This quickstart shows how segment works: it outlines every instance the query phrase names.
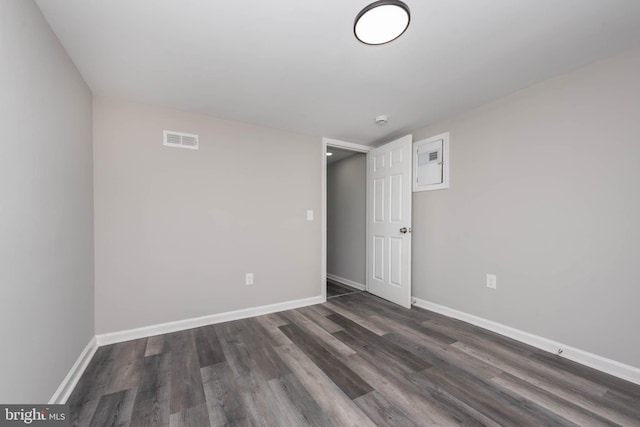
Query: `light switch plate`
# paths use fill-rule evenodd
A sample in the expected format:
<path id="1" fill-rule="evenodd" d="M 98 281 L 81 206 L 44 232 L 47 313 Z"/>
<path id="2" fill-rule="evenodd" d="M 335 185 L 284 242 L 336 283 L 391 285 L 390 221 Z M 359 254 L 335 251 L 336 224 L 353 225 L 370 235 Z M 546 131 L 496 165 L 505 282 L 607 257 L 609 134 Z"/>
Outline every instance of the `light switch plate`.
<path id="1" fill-rule="evenodd" d="M 306 217 L 307 220 L 309 221 L 313 221 L 314 217 L 314 213 L 313 210 L 307 210 Z"/>
<path id="2" fill-rule="evenodd" d="M 487 288 L 493 289 L 497 289 L 497 279 L 496 275 L 488 274 L 486 276 L 486 284 Z"/>

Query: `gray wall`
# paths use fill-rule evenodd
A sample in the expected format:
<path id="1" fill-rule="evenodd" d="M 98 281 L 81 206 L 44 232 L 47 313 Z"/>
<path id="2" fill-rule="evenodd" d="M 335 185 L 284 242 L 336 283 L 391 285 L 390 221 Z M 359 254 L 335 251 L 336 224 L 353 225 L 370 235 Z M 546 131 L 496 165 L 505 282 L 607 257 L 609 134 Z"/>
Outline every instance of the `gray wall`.
<path id="1" fill-rule="evenodd" d="M 321 293 L 320 267 L 321 139 L 186 112 L 96 98 L 94 104 L 96 306 L 96 330 L 99 334 L 317 296 Z M 162 145 L 163 129 L 199 134 L 200 150 L 169 148 Z M 255 273 L 255 285 L 244 286 L 246 272 Z M 316 221 L 306 221 L 307 209 L 314 209 Z"/>
<path id="2" fill-rule="evenodd" d="M 327 273 L 364 285 L 366 281 L 366 174 L 366 155 L 358 153 L 327 166 Z"/>
<path id="3" fill-rule="evenodd" d="M 0 5 L 0 127 L 2 134 L 0 145 L 0 283 L 2 306 L 0 310 L 0 403 L 47 403 L 94 334 L 92 147 L 92 95 L 34 3 L 26 0 L 1 0 Z"/>
<path id="4" fill-rule="evenodd" d="M 414 141 L 450 130 L 451 156 L 451 186 L 449 190 L 413 193 L 413 292 L 415 296 L 563 343 L 640 368 L 640 342 L 638 338 L 640 286 L 640 51 L 635 50 L 537 85 L 447 121 L 414 132 Z M 497 274 L 497 291 L 485 287 L 485 273 Z"/>

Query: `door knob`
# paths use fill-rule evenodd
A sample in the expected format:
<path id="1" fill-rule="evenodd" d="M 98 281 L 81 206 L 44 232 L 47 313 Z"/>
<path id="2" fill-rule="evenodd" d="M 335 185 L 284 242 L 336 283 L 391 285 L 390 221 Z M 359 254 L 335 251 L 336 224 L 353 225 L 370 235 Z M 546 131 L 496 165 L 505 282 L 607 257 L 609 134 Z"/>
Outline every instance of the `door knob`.
<path id="1" fill-rule="evenodd" d="M 400 233 L 405 234 L 408 232 L 410 233 L 411 232 L 411 228 L 403 227 L 399 229 Z"/>

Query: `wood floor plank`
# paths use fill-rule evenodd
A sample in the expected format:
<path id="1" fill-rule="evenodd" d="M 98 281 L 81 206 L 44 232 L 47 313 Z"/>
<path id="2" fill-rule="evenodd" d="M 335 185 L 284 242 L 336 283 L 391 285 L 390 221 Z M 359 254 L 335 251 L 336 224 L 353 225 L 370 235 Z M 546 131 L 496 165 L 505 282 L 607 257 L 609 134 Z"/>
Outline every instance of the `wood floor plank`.
<path id="1" fill-rule="evenodd" d="M 607 407 L 613 408 L 617 411 L 624 414 L 630 418 L 639 420 L 640 425 L 640 399 L 633 397 L 633 395 L 624 393 L 616 390 L 608 390 L 601 400 Z"/>
<path id="2" fill-rule="evenodd" d="M 242 398 L 238 389 L 238 384 L 230 367 L 226 361 L 221 363 L 207 366 L 201 369 L 203 384 L 211 426 L 249 425 L 244 408 Z"/>
<path id="3" fill-rule="evenodd" d="M 433 365 L 445 370 L 450 370 L 461 369 L 469 373 L 480 376 L 486 379 L 490 379 L 502 373 L 501 370 L 456 348 L 455 346 L 447 345 L 441 340 L 435 338 L 421 328 L 413 328 L 388 317 L 386 320 L 395 332 L 383 336 L 385 340 L 392 342 L 412 353 Z"/>
<path id="4" fill-rule="evenodd" d="M 129 426 L 136 392 L 135 388 L 127 390 L 105 395 L 101 397 L 90 423 L 91 426 L 110 427 L 124 427 Z"/>
<path id="5" fill-rule="evenodd" d="M 326 314 L 322 314 L 317 310 L 316 311 L 313 306 L 304 307 L 296 310 L 330 334 L 343 330 L 339 325 L 337 325 L 326 318 L 326 316 L 332 314 L 330 311 Z"/>
<path id="6" fill-rule="evenodd" d="M 318 404 L 304 387 L 297 377 L 293 373 L 269 381 L 269 385 L 274 392 L 280 405 L 286 408 L 287 412 L 294 412 L 299 415 L 299 419 L 291 425 L 303 425 L 323 427 L 333 425 L 324 413 Z"/>
<path id="7" fill-rule="evenodd" d="M 209 426 L 210 424 L 207 405 L 205 404 L 201 404 L 170 415 L 170 420 L 169 427 L 198 427 Z"/>
<path id="8" fill-rule="evenodd" d="M 327 307 L 326 308 L 326 304 L 317 304 L 309 306 L 304 307 L 315 312 L 319 315 L 322 316 L 326 316 L 334 313 Z"/>
<path id="9" fill-rule="evenodd" d="M 303 415 L 283 388 L 283 385 L 280 378 L 268 381 L 268 383 L 274 403 L 272 406 L 280 416 L 279 419 L 279 425 L 294 426 L 306 426 L 311 424 Z M 315 423 L 312 425 L 320 425 Z M 320 409 L 318 413 L 322 412 Z"/>
<path id="10" fill-rule="evenodd" d="M 224 361 L 225 357 L 221 347 L 217 333 L 213 326 L 205 326 L 194 330 L 196 345 L 200 367 L 216 364 Z"/>
<path id="11" fill-rule="evenodd" d="M 378 313 L 380 308 L 377 302 L 379 300 L 381 304 L 392 304 L 387 301 L 373 296 L 369 294 L 365 295 L 362 293 L 357 293 L 355 294 L 350 294 L 343 297 L 331 299 L 331 303 L 339 306 L 361 317 L 367 318 Z"/>
<path id="12" fill-rule="evenodd" d="M 368 329 L 378 335 L 384 335 L 390 332 L 389 328 L 382 327 L 374 322 L 365 317 L 360 316 L 351 312 L 347 309 L 340 306 L 331 301 L 329 301 L 324 305 L 335 313 L 339 314 Z"/>
<path id="13" fill-rule="evenodd" d="M 278 320 L 274 320 L 272 316 L 267 315 L 254 318 L 262 327 L 265 332 L 268 336 L 272 346 L 277 347 L 283 345 L 292 344 L 288 337 L 279 329 L 279 326 L 282 326 L 288 323 Z"/>
<path id="14" fill-rule="evenodd" d="M 81 401 L 83 402 L 70 403 L 70 423 L 71 427 L 80 427 L 89 426 L 99 402 L 101 398 L 96 398 L 94 399 Z"/>
<path id="15" fill-rule="evenodd" d="M 541 406 L 578 425 L 594 427 L 616 425 L 587 410 L 562 399 L 544 390 L 538 388 L 526 382 L 508 374 L 502 374 L 491 381 L 506 389 Z"/>
<path id="16" fill-rule="evenodd" d="M 78 395 L 70 397 L 70 404 L 78 400 L 89 400 L 104 395 L 126 390 L 133 387 L 137 384 L 141 370 L 141 366 L 146 346 L 146 338 L 124 342 L 117 345 L 106 346 L 98 350 L 95 359 L 98 364 L 87 367 L 88 374 L 83 376 L 83 382 L 86 378 L 86 383 L 77 388 Z"/>
<path id="17" fill-rule="evenodd" d="M 131 426 L 160 426 L 165 427 L 169 426 L 170 408 L 170 396 L 171 366 L 172 354 L 168 352 L 146 357 L 145 357 L 142 374 L 135 401 L 131 421 Z"/>
<path id="18" fill-rule="evenodd" d="M 107 386 L 111 379 L 110 377 L 113 364 L 114 364 L 113 353 L 116 346 L 112 345 L 98 348 L 70 396 L 68 400 L 69 404 L 78 407 L 81 402 L 98 399 L 104 394 Z"/>
<path id="19" fill-rule="evenodd" d="M 333 355 L 308 334 L 296 325 L 292 324 L 279 327 L 293 342 L 297 346 L 346 394 L 349 398 L 353 399 L 365 394 L 373 390 L 371 386 L 350 370 L 343 362 Z"/>
<path id="20" fill-rule="evenodd" d="M 555 354 L 544 352 L 540 350 L 536 350 L 531 354 L 531 358 L 541 362 L 547 366 L 560 371 L 568 372 L 576 376 L 589 380 L 593 383 L 597 383 L 603 387 L 622 396 L 627 396 L 634 400 L 640 399 L 640 387 L 628 381 L 614 377 L 605 373 L 583 365 Z"/>
<path id="21" fill-rule="evenodd" d="M 458 340 L 445 340 L 435 337 L 426 330 L 419 324 L 414 324 L 403 322 L 398 322 L 395 318 L 383 317 L 380 315 L 371 316 L 371 319 L 375 319 L 381 322 L 385 322 L 392 331 L 393 334 L 400 334 L 415 342 L 431 347 L 444 348 Z"/>
<path id="22" fill-rule="evenodd" d="M 244 322 L 240 320 L 236 320 L 212 325 L 215 329 L 221 343 L 222 345 L 222 341 L 231 341 L 236 339 L 242 334 L 246 332 L 246 326 Z M 225 353 L 225 357 L 227 356 Z"/>
<path id="23" fill-rule="evenodd" d="M 270 341 L 270 337 L 264 332 L 266 332 L 264 328 L 261 323 L 257 321 L 257 318 L 249 318 L 247 319 L 243 319 L 242 322 L 245 327 L 242 333 L 238 334 L 239 337 L 251 337 L 252 342 L 274 345 L 274 343 Z"/>
<path id="24" fill-rule="evenodd" d="M 356 404 L 377 426 L 394 426 L 419 427 L 423 425 L 421 422 L 412 420 L 404 414 L 404 412 L 390 402 L 380 393 L 375 390 L 354 400 Z"/>
<path id="25" fill-rule="evenodd" d="M 158 335 L 154 336 L 148 337 L 144 357 L 156 355 L 162 353 L 166 351 L 165 344 L 165 335 Z"/>
<path id="26" fill-rule="evenodd" d="M 205 399 L 200 372 L 200 365 L 195 340 L 194 330 L 168 334 L 167 339 L 167 343 L 171 351 L 171 370 L 170 393 L 170 413 L 173 414 L 205 403 Z"/>
<path id="27" fill-rule="evenodd" d="M 453 377 L 438 368 L 431 368 L 409 378 L 412 383 L 421 388 L 435 390 L 443 389 L 459 400 L 464 402 L 500 425 L 529 426 L 533 427 L 554 425 L 559 426 L 569 426 L 574 424 L 549 411 L 519 396 L 501 392 L 496 386 L 487 381 L 481 380 L 470 375 L 463 374 Z"/>
<path id="28" fill-rule="evenodd" d="M 419 322 L 425 320 L 430 319 L 429 314 L 430 312 L 414 307 L 410 309 L 399 310 L 397 305 L 381 298 L 364 293 L 360 293 L 358 294 L 350 295 L 343 299 L 344 302 L 349 304 L 349 307 L 358 306 L 368 309 L 370 311 L 369 315 L 384 314 L 386 318 L 388 313 L 394 316 L 405 316 L 411 319 Z"/>
<path id="29" fill-rule="evenodd" d="M 487 330 L 482 329 L 456 319 L 445 318 L 440 317 L 420 323 L 424 326 L 450 336 L 458 341 L 469 342 L 479 342 L 490 343 L 511 352 L 525 357 L 529 357 L 535 349 L 527 344 L 521 343 Z"/>
<path id="30" fill-rule="evenodd" d="M 127 360 L 127 363 L 118 363 L 113 367 L 109 384 L 105 390 L 106 393 L 112 393 L 119 391 L 127 390 L 134 387 L 139 383 L 142 372 L 144 361 L 143 352 L 141 357 L 134 357 L 129 355 L 125 356 L 120 356 L 118 360 Z"/>
<path id="31" fill-rule="evenodd" d="M 605 402 L 599 395 L 599 391 L 594 392 L 588 388 L 572 387 L 567 386 L 561 379 L 556 380 L 547 376 L 545 376 L 532 370 L 524 369 L 520 366 L 501 359 L 496 359 L 495 357 L 480 350 L 460 343 L 453 344 L 466 352 L 516 377 L 528 382 L 557 396 L 594 413 L 614 423 L 625 425 L 637 425 L 637 419 L 630 417 L 625 413 L 618 410 Z"/>
<path id="32" fill-rule="evenodd" d="M 255 368 L 266 381 L 284 376 L 290 372 L 288 366 L 283 362 L 270 342 L 266 337 L 266 333 L 260 329 L 257 330 L 252 328 L 247 330 L 247 333 L 240 335 L 239 338 L 244 344 L 253 363 Z M 260 326 L 257 323 L 252 326 Z"/>
<path id="33" fill-rule="evenodd" d="M 359 363 L 350 366 L 366 378 L 367 374 L 374 378 L 370 381 L 380 381 L 380 383 L 371 382 L 376 390 L 393 399 L 397 396 L 405 396 L 399 402 L 395 402 L 396 407 L 404 405 L 408 399 L 413 402 L 410 406 L 412 411 L 424 404 L 424 401 L 429 402 L 426 408 L 422 407 L 422 412 L 427 411 L 431 413 L 439 411 L 445 413 L 450 425 L 474 425 L 497 426 L 498 424 L 455 397 L 440 389 L 432 390 L 421 386 L 417 386 L 407 379 L 413 377 L 419 373 L 412 373 L 401 376 L 395 375 L 389 367 L 380 365 L 374 361 L 367 360 L 367 354 L 358 354 L 358 356 L 349 358 L 349 362 L 354 363 L 359 360 Z M 395 334 L 387 334 L 386 338 Z M 363 360 L 369 362 L 367 365 Z M 447 367 L 452 370 L 452 366 Z"/>
<path id="34" fill-rule="evenodd" d="M 380 370 L 380 367 L 365 360 L 361 355 L 357 354 L 344 359 L 345 363 L 355 372 L 371 384 L 376 391 L 384 396 L 393 405 L 413 420 L 418 420 L 425 425 L 455 425 L 455 419 L 446 412 L 435 405 L 430 401 L 424 398 L 423 394 L 411 383 L 403 381 L 394 375 Z"/>
<path id="35" fill-rule="evenodd" d="M 410 368 L 400 360 L 396 358 L 391 354 L 381 349 L 377 346 L 368 345 L 364 340 L 349 334 L 345 330 L 334 334 L 337 338 L 341 340 L 357 351 L 357 355 L 372 364 L 378 366 L 380 371 L 399 379 L 404 377 L 404 375 L 412 373 L 418 370 Z M 425 366 L 429 366 L 425 361 Z"/>
<path id="36" fill-rule="evenodd" d="M 454 347 L 425 343 L 420 335 L 413 335 L 419 339 L 414 340 L 401 333 L 393 333 L 385 335 L 384 339 L 399 346 L 421 358 L 432 365 L 446 371 L 451 371 L 460 370 L 488 380 L 502 373 L 501 370 L 461 351 Z"/>
<path id="37" fill-rule="evenodd" d="M 190 329 L 188 330 L 180 331 L 169 333 L 164 335 L 165 343 L 165 350 L 174 353 L 179 353 L 189 351 L 195 347 L 194 329 Z"/>
<path id="38" fill-rule="evenodd" d="M 439 342 L 445 345 L 449 345 L 459 340 L 458 339 L 450 336 L 446 333 L 434 328 L 430 327 L 427 322 L 421 322 L 419 317 L 413 316 L 409 313 L 395 313 L 387 307 L 385 309 L 380 311 L 380 313 L 370 317 L 373 319 L 377 319 L 393 326 L 392 329 L 395 333 L 398 329 L 409 330 L 417 332 L 430 338 L 431 341 Z M 409 312 L 413 313 L 416 310 L 412 310 Z"/>
<path id="39" fill-rule="evenodd" d="M 131 426 L 142 427 L 169 427 L 170 410 L 169 387 L 159 388 L 142 391 L 138 391 L 134 404 L 131 420 Z"/>
<path id="40" fill-rule="evenodd" d="M 323 343 L 325 348 L 332 352 L 335 356 L 339 357 L 348 356 L 356 353 L 355 351 L 341 341 L 337 339 L 331 334 L 307 317 L 303 315 L 297 310 L 292 310 L 282 315 L 286 318 L 289 319 L 291 323 L 301 328 L 306 332 Z M 325 317 L 324 319 L 328 322 L 335 324 Z"/>
<path id="41" fill-rule="evenodd" d="M 237 389 L 241 399 L 247 422 L 252 425 L 279 425 L 282 418 L 277 408 L 273 407 L 275 398 L 272 394 L 265 379 L 261 374 L 255 362 L 252 358 L 250 353 L 241 338 L 221 338 L 220 342 L 225 353 L 225 356 L 233 373 L 233 378 L 237 385 Z M 246 329 L 241 329 L 245 333 Z"/>
<path id="42" fill-rule="evenodd" d="M 434 340 L 439 341 L 446 345 L 457 341 L 458 340 L 442 332 L 424 325 L 424 316 L 420 315 L 420 311 L 414 309 L 410 310 L 397 310 L 397 308 L 387 302 L 382 302 L 377 300 L 369 301 L 369 305 L 376 314 L 369 316 L 369 320 L 384 322 L 383 323 L 389 326 L 389 322 L 393 322 L 394 326 L 391 330 L 396 331 L 395 325 L 403 325 L 404 327 L 419 331 Z M 359 295 L 357 300 L 362 300 Z"/>
<path id="43" fill-rule="evenodd" d="M 462 348 L 465 352 L 469 353 L 475 349 L 494 358 L 498 359 L 504 363 L 508 363 L 543 379 L 551 379 L 556 382 L 561 382 L 568 388 L 583 390 L 591 395 L 599 397 L 603 395 L 608 389 L 604 386 L 594 382 L 586 378 L 578 376 L 570 372 L 556 369 L 530 357 L 530 355 L 524 355 L 511 351 L 511 349 L 496 345 L 486 340 L 481 341 L 475 338 L 460 341 L 452 346 Z"/>
<path id="44" fill-rule="evenodd" d="M 409 372 L 413 372 L 425 369 L 431 367 L 429 363 L 397 345 L 388 341 L 356 323 L 338 314 L 335 314 L 327 317 L 334 322 L 346 329 L 333 335 L 340 336 L 342 340 L 348 343 L 352 343 L 362 352 L 370 352 L 372 355 L 382 357 L 389 363 L 393 363 L 403 367 Z"/>
<path id="45" fill-rule="evenodd" d="M 139 391 L 147 391 L 162 388 L 169 389 L 171 378 L 171 369 L 172 353 L 162 353 L 156 355 L 145 357 L 143 362 L 141 375 L 137 387 Z"/>
<path id="46" fill-rule="evenodd" d="M 304 353 L 296 345 L 292 344 L 280 347 L 283 358 L 298 379 L 313 398 L 322 409 L 326 417 L 336 426 L 376 426 L 345 393 Z"/>
<path id="47" fill-rule="evenodd" d="M 456 425 L 463 426 L 474 426 L 497 427 L 502 427 L 501 425 L 481 412 L 476 409 L 467 402 L 456 397 L 442 388 L 433 389 L 427 388 L 418 388 L 425 399 L 432 401 L 434 405 L 447 412 L 455 421 Z"/>
<path id="48" fill-rule="evenodd" d="M 285 312 L 282 312 L 278 313 L 271 313 L 263 316 L 266 317 L 272 323 L 278 326 L 283 326 L 289 323 L 281 314 Z"/>

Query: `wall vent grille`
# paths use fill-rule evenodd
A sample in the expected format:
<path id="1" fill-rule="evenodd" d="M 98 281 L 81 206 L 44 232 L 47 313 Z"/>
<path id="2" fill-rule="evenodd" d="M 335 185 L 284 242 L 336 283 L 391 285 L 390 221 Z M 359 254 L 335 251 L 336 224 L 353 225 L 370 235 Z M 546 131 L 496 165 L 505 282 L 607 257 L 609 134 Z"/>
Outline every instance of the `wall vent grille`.
<path id="1" fill-rule="evenodd" d="M 193 149 L 197 150 L 199 145 L 198 144 L 198 135 L 179 132 L 164 130 L 163 133 L 163 145 L 165 146 L 181 148 Z"/>

